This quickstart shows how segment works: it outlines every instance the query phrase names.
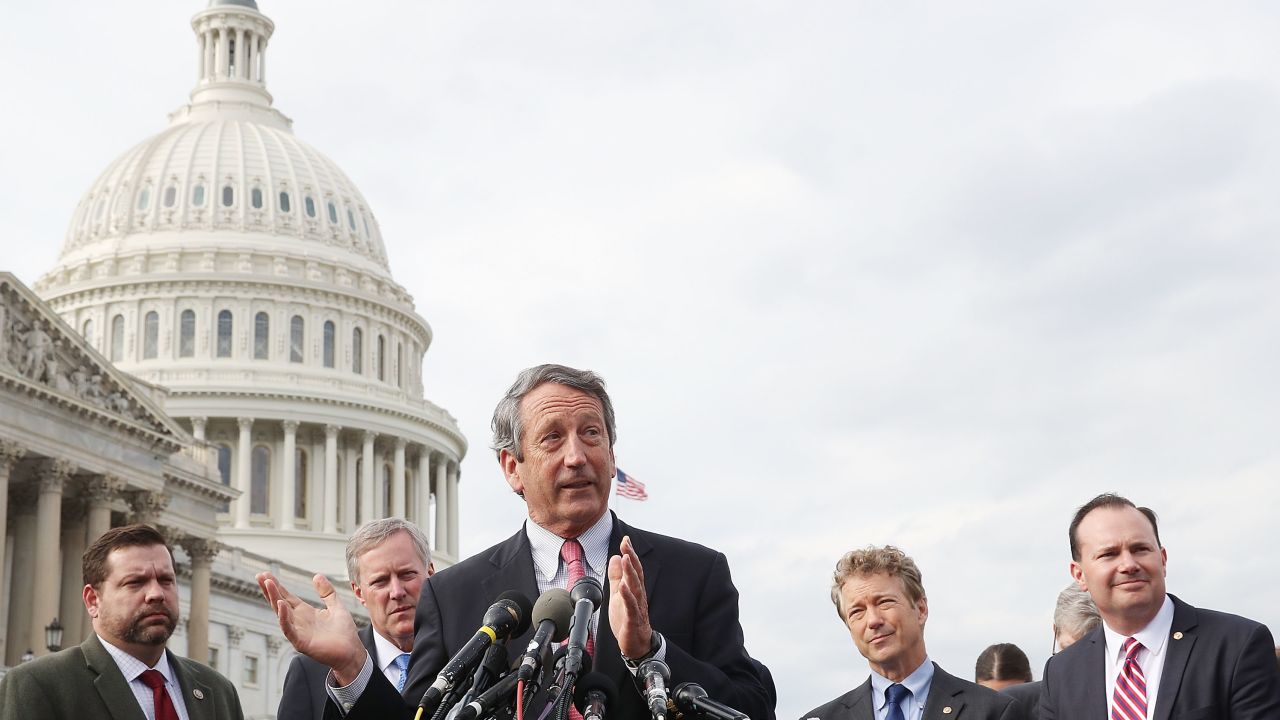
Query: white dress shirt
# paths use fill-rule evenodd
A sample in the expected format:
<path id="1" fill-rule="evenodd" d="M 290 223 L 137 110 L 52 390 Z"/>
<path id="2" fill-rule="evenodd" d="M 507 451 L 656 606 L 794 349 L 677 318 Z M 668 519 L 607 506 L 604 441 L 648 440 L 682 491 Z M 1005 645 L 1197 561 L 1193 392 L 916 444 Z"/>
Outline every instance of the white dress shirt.
<path id="1" fill-rule="evenodd" d="M 375 662 L 377 666 L 394 687 L 398 687 L 401 671 L 394 661 L 404 652 L 394 644 L 379 633 L 374 629 L 373 634 L 376 655 Z"/>
<path id="2" fill-rule="evenodd" d="M 180 720 L 189 720 L 183 693 L 171 666 L 167 649 L 153 668 L 142 661 L 108 642 L 99 635 L 98 639 L 116 663 L 148 720 L 155 720 L 155 707 L 153 690 L 139 678 L 145 670 L 156 669 L 165 679 L 165 688 L 172 701 Z"/>
<path id="3" fill-rule="evenodd" d="M 1142 670 L 1147 692 L 1147 718 L 1154 717 L 1159 686 L 1174 615 L 1174 607 L 1171 599 L 1166 595 L 1162 607 L 1146 627 L 1132 635 L 1144 648 L 1138 652 L 1136 659 Z M 1106 664 L 1106 694 L 1109 718 L 1114 702 L 1114 693 L 1118 675 L 1122 669 L 1124 660 L 1123 645 L 1126 638 L 1131 636 L 1118 634 L 1103 621 L 1103 631 L 1105 643 L 1104 652 Z"/>

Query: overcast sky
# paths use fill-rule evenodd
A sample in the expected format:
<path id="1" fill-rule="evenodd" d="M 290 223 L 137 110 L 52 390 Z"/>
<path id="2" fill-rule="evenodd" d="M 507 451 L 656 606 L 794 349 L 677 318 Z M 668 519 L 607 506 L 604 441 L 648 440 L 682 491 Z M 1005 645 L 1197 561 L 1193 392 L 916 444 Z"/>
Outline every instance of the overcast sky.
<path id="1" fill-rule="evenodd" d="M 1017 642 L 1038 670 L 1048 656 L 1053 598 L 1069 580 L 1066 526 L 1073 509 L 1100 491 L 1117 490 L 1161 513 L 1171 590 L 1189 602 L 1250 616 L 1280 630 L 1276 508 L 1280 505 L 1280 76 L 1280 10 L 1269 3 L 784 2 L 524 3 L 261 0 L 277 27 L 267 55 L 267 85 L 299 136 L 335 160 L 361 189 L 381 224 L 394 274 L 436 333 L 424 365 L 427 396 L 456 414 L 472 446 L 462 471 L 462 550 L 469 555 L 513 533 L 524 514 L 487 449 L 491 408 L 519 369 L 549 360 L 597 370 L 607 378 L 619 416 L 618 464 L 649 485 L 650 502 L 614 501 L 626 521 L 724 550 L 739 588 L 748 649 L 772 668 L 779 688 L 778 716 L 788 720 L 862 682 L 868 672 L 827 598 L 831 569 L 843 551 L 869 544 L 897 543 L 920 562 L 932 609 L 926 635 L 932 659 L 964 678 L 988 643 Z M 8 107 L 0 119 L 0 265 L 30 284 L 54 264 L 73 208 L 108 162 L 163 127 L 194 84 L 196 49 L 188 21 L 203 2 L 62 2 L 7 6 L 0 44 Z"/>

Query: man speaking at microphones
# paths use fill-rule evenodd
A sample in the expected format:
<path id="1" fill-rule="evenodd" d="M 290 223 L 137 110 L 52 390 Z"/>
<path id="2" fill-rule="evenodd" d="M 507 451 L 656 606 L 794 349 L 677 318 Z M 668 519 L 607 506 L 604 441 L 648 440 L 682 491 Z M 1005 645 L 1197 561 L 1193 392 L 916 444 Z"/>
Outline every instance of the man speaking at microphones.
<path id="1" fill-rule="evenodd" d="M 609 720 L 646 720 L 652 717 L 635 675 L 643 661 L 657 658 L 670 668 L 671 683 L 692 682 L 701 685 L 711 697 L 757 720 L 774 720 L 774 703 L 744 648 L 737 595 L 724 554 L 699 545 L 630 527 L 607 509 L 611 483 L 616 473 L 613 449 L 616 438 L 614 410 L 602 379 L 594 373 L 558 365 L 542 365 L 523 371 L 498 404 L 493 417 L 493 448 L 509 486 L 526 504 L 528 520 L 512 537 L 428 579 L 420 596 L 408 685 L 403 694 L 408 718 L 451 657 L 470 639 L 486 603 L 505 590 L 516 590 L 534 599 L 552 587 L 569 588 L 582 577 L 593 577 L 605 587 L 602 606 L 592 617 L 586 648 L 595 670 L 614 680 L 620 690 Z M 348 718 L 377 718 L 403 703 L 391 685 L 355 660 L 366 660 L 353 649 L 350 653 L 333 652 L 335 692 Z M 282 626 L 301 653 L 313 646 L 326 652 L 352 644 L 333 638 L 330 618 L 295 623 L 282 612 Z M 520 652 L 532 634 L 532 629 L 507 643 Z M 543 708 L 530 708 L 525 717 L 534 720 Z"/>

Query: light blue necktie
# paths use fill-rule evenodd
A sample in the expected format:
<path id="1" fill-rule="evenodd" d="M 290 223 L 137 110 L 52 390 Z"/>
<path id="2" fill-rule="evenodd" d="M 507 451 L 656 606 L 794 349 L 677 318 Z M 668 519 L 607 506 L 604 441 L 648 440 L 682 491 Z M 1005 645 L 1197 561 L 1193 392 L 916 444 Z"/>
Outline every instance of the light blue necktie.
<path id="1" fill-rule="evenodd" d="M 406 683 L 407 677 L 407 673 L 410 657 L 410 653 L 402 653 L 394 659 L 394 663 L 400 671 L 399 679 L 397 685 L 397 690 L 402 693 Z"/>
<path id="2" fill-rule="evenodd" d="M 901 703 L 910 693 L 910 690 L 900 684 L 895 683 L 889 686 L 886 690 L 887 707 L 886 720 L 905 720 L 905 718 Z"/>

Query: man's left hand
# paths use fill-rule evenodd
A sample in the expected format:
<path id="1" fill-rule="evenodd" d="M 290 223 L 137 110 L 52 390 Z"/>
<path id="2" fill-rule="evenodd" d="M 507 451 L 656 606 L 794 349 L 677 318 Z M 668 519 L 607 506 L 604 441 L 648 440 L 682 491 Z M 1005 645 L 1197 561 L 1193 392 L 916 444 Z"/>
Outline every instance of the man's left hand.
<path id="1" fill-rule="evenodd" d="M 609 558 L 608 575 L 610 591 L 609 610 L 609 625 L 617 640 L 622 655 L 628 658 L 642 658 L 650 653 L 653 632 L 649 620 L 643 570 L 639 558 L 628 537 L 623 537 L 620 548 L 622 554 Z"/>

